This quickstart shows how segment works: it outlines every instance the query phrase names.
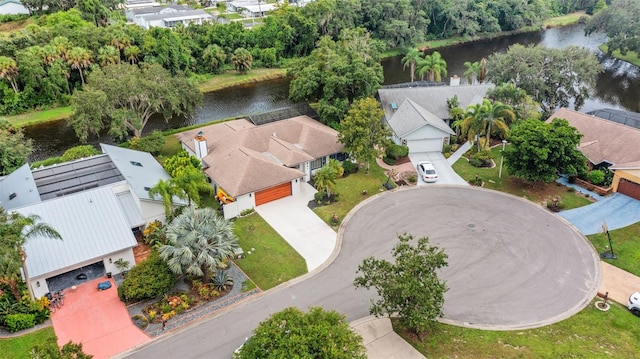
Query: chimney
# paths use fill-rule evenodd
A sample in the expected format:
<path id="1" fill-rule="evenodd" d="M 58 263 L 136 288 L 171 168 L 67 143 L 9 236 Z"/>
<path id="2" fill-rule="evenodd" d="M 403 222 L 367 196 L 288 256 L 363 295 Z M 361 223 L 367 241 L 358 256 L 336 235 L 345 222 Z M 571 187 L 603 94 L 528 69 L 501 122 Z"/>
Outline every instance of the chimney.
<path id="1" fill-rule="evenodd" d="M 459 76 L 455 75 L 450 78 L 450 86 L 460 86 L 460 84 L 461 80 Z"/>
<path id="2" fill-rule="evenodd" d="M 203 136 L 203 132 L 201 131 L 200 130 L 194 138 L 194 140 L 195 154 L 198 159 L 202 159 L 204 157 L 208 154 L 207 142 L 205 137 Z"/>

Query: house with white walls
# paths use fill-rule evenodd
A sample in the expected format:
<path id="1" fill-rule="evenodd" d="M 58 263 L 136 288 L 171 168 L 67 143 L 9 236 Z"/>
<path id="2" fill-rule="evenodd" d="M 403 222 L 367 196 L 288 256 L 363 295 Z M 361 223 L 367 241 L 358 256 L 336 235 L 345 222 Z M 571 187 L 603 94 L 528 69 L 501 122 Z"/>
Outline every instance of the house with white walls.
<path id="1" fill-rule="evenodd" d="M 212 181 L 219 199 L 223 205 L 224 217 L 228 219 L 238 216 L 242 211 L 288 196 L 294 196 L 299 192 L 302 181 L 310 181 L 312 175 L 332 158 L 342 159 L 343 144 L 339 142 L 337 131 L 307 116 L 298 116 L 263 124 L 254 123 L 246 119 L 223 122 L 177 134 L 183 148 L 202 161 L 204 172 Z"/>
<path id="2" fill-rule="evenodd" d="M 25 216 L 34 215 L 60 233 L 62 240 L 38 236 L 29 238 L 24 246 L 26 257 L 22 275 L 35 299 L 58 289 L 64 289 L 61 285 L 78 283 L 108 274 L 118 274 L 122 269 L 117 263 L 128 262 L 130 266 L 135 265 L 133 248 L 138 246 L 137 237 L 149 222 L 165 220 L 164 204 L 159 196 L 151 197 L 147 191 L 159 182 L 170 178 L 159 163 L 148 153 L 102 144 L 103 154 L 55 165 L 31 170 L 27 164 L 0 180 L 0 206 L 8 212 L 17 212 Z M 174 197 L 174 205 L 186 205 L 185 201 Z"/>

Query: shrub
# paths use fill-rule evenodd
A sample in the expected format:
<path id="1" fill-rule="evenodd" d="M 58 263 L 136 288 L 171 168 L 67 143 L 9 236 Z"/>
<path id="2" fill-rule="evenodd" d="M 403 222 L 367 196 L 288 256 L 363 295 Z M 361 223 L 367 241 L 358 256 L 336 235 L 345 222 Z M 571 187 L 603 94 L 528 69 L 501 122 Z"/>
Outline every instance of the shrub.
<path id="1" fill-rule="evenodd" d="M 240 216 L 246 216 L 255 212 L 255 209 L 251 208 L 247 208 L 249 209 L 246 209 L 242 211 L 241 210 Z"/>
<path id="2" fill-rule="evenodd" d="M 154 155 L 158 155 L 162 149 L 165 144 L 165 136 L 161 131 L 155 130 L 150 134 L 141 138 L 135 137 L 130 140 L 130 148 L 136 150 L 150 153 Z"/>
<path id="3" fill-rule="evenodd" d="M 217 270 L 215 274 L 212 279 L 212 283 L 216 290 L 221 291 L 225 291 L 233 286 L 234 282 L 232 276 L 222 270 Z"/>
<path id="4" fill-rule="evenodd" d="M 343 165 L 345 175 L 346 174 L 352 174 L 358 172 L 358 164 L 348 160 L 344 161 L 343 161 L 342 165 Z"/>
<path id="5" fill-rule="evenodd" d="M 450 145 L 444 145 L 443 148 L 443 152 L 446 153 L 450 153 L 452 150 L 452 146 Z"/>
<path id="6" fill-rule="evenodd" d="M 324 192 L 316 192 L 314 195 L 314 200 L 317 202 L 321 202 L 324 197 Z"/>
<path id="7" fill-rule="evenodd" d="M 546 204 L 547 208 L 555 212 L 558 212 L 564 209 L 565 207 L 565 205 L 557 199 L 555 198 L 552 200 L 547 202 Z"/>
<path id="8" fill-rule="evenodd" d="M 14 333 L 21 330 L 30 328 L 36 325 L 35 315 L 26 313 L 18 313 L 14 314 L 9 314 L 5 316 L 4 320 L 6 327 L 9 332 Z"/>
<path id="9" fill-rule="evenodd" d="M 387 157 L 391 158 L 395 160 L 407 156 L 409 151 L 408 147 L 406 146 L 398 145 L 396 144 L 392 144 L 387 147 L 385 152 Z"/>
<path id="10" fill-rule="evenodd" d="M 132 269 L 128 274 L 122 285 L 118 289 L 118 293 L 121 299 L 128 301 L 134 301 L 161 296 L 170 290 L 173 286 L 175 282 L 175 277 L 165 262 L 159 257 L 157 253 L 152 253 L 147 259 Z"/>
<path id="11" fill-rule="evenodd" d="M 413 174 L 412 174 L 408 176 L 407 179 L 409 182 L 410 183 L 416 183 L 417 179 L 417 175 Z"/>
<path id="12" fill-rule="evenodd" d="M 211 300 L 216 298 L 221 294 L 216 290 L 215 290 L 211 284 L 204 284 L 200 281 L 194 280 L 192 284 L 192 290 L 196 291 L 200 297 L 204 300 Z"/>
<path id="13" fill-rule="evenodd" d="M 482 167 L 482 161 L 476 158 L 472 158 L 469 160 L 469 164 L 475 167 Z"/>
<path id="14" fill-rule="evenodd" d="M 482 180 L 477 174 L 475 177 L 475 178 L 468 181 L 471 185 L 476 186 L 482 186 L 483 181 Z"/>
<path id="15" fill-rule="evenodd" d="M 605 179 L 605 175 L 603 171 L 599 170 L 591 170 L 587 175 L 588 181 L 593 184 L 595 185 L 599 185 L 603 183 Z"/>
<path id="16" fill-rule="evenodd" d="M 62 162 L 66 162 L 82 158 L 90 157 L 101 153 L 91 145 L 81 145 L 83 146 L 78 146 L 71 148 L 65 152 L 60 158 Z"/>
<path id="17" fill-rule="evenodd" d="M 63 162 L 61 158 L 62 157 L 51 157 L 44 160 L 38 161 L 37 161 L 31 164 L 31 169 L 37 169 L 37 168 L 50 166 L 54 164 L 62 163 Z"/>
<path id="18" fill-rule="evenodd" d="M 390 165 L 392 166 L 396 164 L 396 160 L 392 158 L 388 157 L 384 156 L 386 157 L 383 157 L 383 162 L 388 165 Z"/>

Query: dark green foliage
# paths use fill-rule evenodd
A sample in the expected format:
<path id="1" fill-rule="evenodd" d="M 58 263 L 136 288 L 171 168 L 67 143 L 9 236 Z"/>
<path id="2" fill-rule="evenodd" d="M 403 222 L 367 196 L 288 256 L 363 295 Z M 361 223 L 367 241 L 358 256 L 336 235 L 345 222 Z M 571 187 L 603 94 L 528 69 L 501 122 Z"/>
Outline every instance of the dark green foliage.
<path id="1" fill-rule="evenodd" d="M 525 120 L 513 128 L 509 139 L 510 145 L 504 150 L 504 163 L 512 175 L 529 181 L 540 181 L 548 183 L 556 179 L 560 173 L 571 175 L 583 173 L 586 168 L 586 159 L 577 148 L 582 135 L 564 119 L 554 119 L 550 124 L 536 120 Z"/>
<path id="2" fill-rule="evenodd" d="M 305 313 L 293 306 L 273 315 L 268 319 L 264 321 L 254 330 L 254 334 L 243 346 L 239 353 L 234 355 L 233 359 L 290 358 L 321 358 L 344 359 L 366 359 L 366 350 L 362 343 L 362 338 L 350 328 L 344 316 L 334 311 L 326 311 L 318 307 L 310 308 L 309 312 Z"/>
<path id="3" fill-rule="evenodd" d="M 234 284 L 233 277 L 224 270 L 218 269 L 215 274 L 212 278 L 212 283 L 215 289 L 221 292 L 231 288 Z"/>
<path id="4" fill-rule="evenodd" d="M 414 237 L 406 233 L 398 236 L 399 241 L 392 251 L 395 263 L 371 257 L 364 260 L 358 267 L 357 273 L 360 275 L 353 280 L 356 288 L 361 287 L 366 289 L 375 288 L 379 297 L 371 302 L 370 313 L 378 317 L 382 315 L 397 315 L 401 324 L 412 329 L 419 337 L 435 320 L 443 315 L 444 294 L 448 289 L 445 281 L 438 278 L 438 272 L 447 265 L 447 256 L 442 249 L 430 244 L 428 237 L 420 237 L 414 245 Z"/>
<path id="5" fill-rule="evenodd" d="M 122 285 L 118 289 L 118 293 L 121 299 L 129 302 L 162 296 L 168 292 L 173 286 L 175 282 L 175 277 L 165 262 L 154 252 L 146 259 L 146 260 L 132 268 L 129 272 Z"/>
<path id="6" fill-rule="evenodd" d="M 603 171 L 599 170 L 593 170 L 589 172 L 588 171 L 587 177 L 589 182 L 595 185 L 600 185 L 604 183 L 605 179 L 605 174 Z"/>
<path id="7" fill-rule="evenodd" d="M 344 169 L 344 173 L 345 175 L 352 174 L 358 172 L 359 167 L 358 164 L 349 160 L 345 160 L 342 164 Z"/>
<path id="8" fill-rule="evenodd" d="M 4 322 L 5 326 L 9 332 L 14 333 L 21 330 L 33 327 L 36 323 L 35 316 L 34 314 L 20 313 L 14 314 L 9 314 L 4 317 Z"/>
<path id="9" fill-rule="evenodd" d="M 100 152 L 92 145 L 80 145 L 82 146 L 77 146 L 70 149 L 64 152 L 64 153 L 60 158 L 61 161 L 64 162 L 72 161 L 77 159 L 89 157 L 100 154 Z"/>
<path id="10" fill-rule="evenodd" d="M 409 149 L 407 146 L 398 145 L 394 143 L 387 146 L 386 151 L 385 153 L 387 158 L 388 157 L 397 160 L 408 155 Z"/>
<path id="11" fill-rule="evenodd" d="M 136 150 L 150 153 L 153 155 L 157 155 L 162 149 L 165 143 L 165 136 L 161 131 L 155 130 L 150 134 L 141 138 L 133 138 L 130 142 L 130 148 Z"/>
<path id="12" fill-rule="evenodd" d="M 476 167 L 490 167 L 492 164 L 491 159 L 492 161 L 492 157 L 490 151 L 479 151 L 481 152 L 476 152 L 472 157 L 469 163 Z M 478 161 L 480 165 L 476 165 L 475 163 L 478 163 Z"/>
<path id="13" fill-rule="evenodd" d="M 32 150 L 32 143 L 31 139 L 25 139 L 22 130 L 14 127 L 7 121 L 3 119 L 0 119 L 0 176 L 7 175 L 25 164 L 28 156 Z"/>
<path id="14" fill-rule="evenodd" d="M 608 35 L 607 44 L 607 52 L 610 54 L 617 50 L 624 54 L 630 51 L 640 52 L 640 25 L 637 20 L 640 16 L 640 2 L 633 0 L 613 0 L 611 5 L 599 12 L 588 21 L 584 31 L 588 34 L 598 31 L 604 32 Z"/>
<path id="15" fill-rule="evenodd" d="M 481 160 L 476 158 L 471 158 L 468 163 L 475 167 L 482 167 L 482 165 L 483 165 Z"/>
<path id="16" fill-rule="evenodd" d="M 34 359 L 89 359 L 93 358 L 93 355 L 87 354 L 82 351 L 82 343 L 77 344 L 70 341 L 61 348 L 58 347 L 56 340 L 53 337 L 51 340 L 44 343 L 40 343 L 30 351 L 30 357 Z"/>

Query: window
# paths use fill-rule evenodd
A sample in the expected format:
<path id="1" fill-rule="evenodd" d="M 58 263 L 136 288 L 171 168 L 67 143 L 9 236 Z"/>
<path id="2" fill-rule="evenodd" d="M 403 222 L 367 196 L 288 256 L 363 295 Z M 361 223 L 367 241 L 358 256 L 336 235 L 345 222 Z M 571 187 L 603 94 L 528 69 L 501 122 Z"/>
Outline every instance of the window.
<path id="1" fill-rule="evenodd" d="M 130 161 L 130 163 L 134 166 L 143 167 L 143 165 L 139 162 L 134 161 Z"/>
<path id="2" fill-rule="evenodd" d="M 321 157 L 323 158 L 319 158 L 311 162 L 311 169 L 313 170 L 323 167 L 326 162 L 326 157 Z"/>

